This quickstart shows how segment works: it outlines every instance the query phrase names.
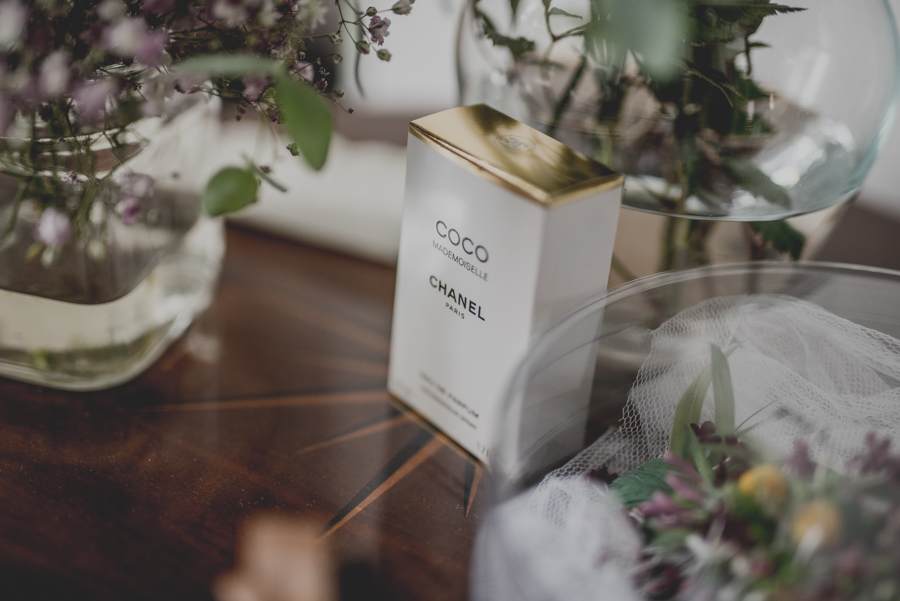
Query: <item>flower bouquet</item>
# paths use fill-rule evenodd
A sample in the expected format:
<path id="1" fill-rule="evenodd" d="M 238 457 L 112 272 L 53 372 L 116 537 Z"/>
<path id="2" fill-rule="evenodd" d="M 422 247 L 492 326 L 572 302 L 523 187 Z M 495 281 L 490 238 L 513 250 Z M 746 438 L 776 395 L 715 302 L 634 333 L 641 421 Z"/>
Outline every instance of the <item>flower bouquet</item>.
<path id="1" fill-rule="evenodd" d="M 478 538 L 473 564 L 474 599 L 713 599 L 896 599 L 900 593 L 897 538 L 900 484 L 900 455 L 890 452 L 900 421 L 900 341 L 882 330 L 897 332 L 897 318 L 863 308 L 867 301 L 848 300 L 833 283 L 853 281 L 877 296 L 886 290 L 864 278 L 824 277 L 820 269 L 801 266 L 795 269 L 750 269 L 741 285 L 765 293 L 716 296 L 715 289 L 735 289 L 736 267 L 657 276 L 665 282 L 657 288 L 639 282 L 608 300 L 600 335 L 588 343 L 582 326 L 597 314 L 586 310 L 548 337 L 549 343 L 524 364 L 516 382 L 526 382 L 523 403 L 508 406 L 527 417 L 540 391 L 555 389 L 553 403 L 562 402 L 550 368 L 590 347 L 595 358 L 593 420 L 609 427 L 580 432 L 595 440 L 560 466 L 551 453 L 574 430 L 575 419 L 563 419 L 523 445 L 530 422 L 508 428 L 495 463 L 500 501 L 486 517 Z M 636 374 L 624 366 L 633 350 L 621 344 L 628 319 L 672 292 L 681 295 L 685 308 L 647 333 L 641 347 L 648 349 Z M 879 329 L 871 329 L 799 298 L 767 291 L 787 287 L 803 296 L 820 298 L 856 320 L 868 315 Z M 625 387 L 628 402 L 614 407 L 595 398 L 610 398 Z M 707 300 L 690 301 L 699 288 Z M 615 370 L 631 373 L 619 381 Z"/>
<path id="2" fill-rule="evenodd" d="M 412 0 L 397 0 L 390 7 L 361 9 L 348 0 L 339 0 L 331 10 L 322 0 L 0 0 L 0 375 L 68 388 L 98 388 L 124 381 L 148 365 L 210 301 L 224 247 L 220 223 L 208 218 L 240 209 L 256 200 L 261 184 L 285 190 L 269 167 L 246 157 L 241 165 L 216 164 L 221 106 L 239 120 L 254 112 L 260 127 L 283 128 L 290 138 L 287 150 L 317 170 L 326 162 L 332 127 L 331 106 L 341 110 L 342 91 L 334 88 L 333 70 L 347 48 L 358 61 L 368 53 L 386 62 L 392 56 L 384 45 L 390 33 L 391 16 L 410 14 Z"/>

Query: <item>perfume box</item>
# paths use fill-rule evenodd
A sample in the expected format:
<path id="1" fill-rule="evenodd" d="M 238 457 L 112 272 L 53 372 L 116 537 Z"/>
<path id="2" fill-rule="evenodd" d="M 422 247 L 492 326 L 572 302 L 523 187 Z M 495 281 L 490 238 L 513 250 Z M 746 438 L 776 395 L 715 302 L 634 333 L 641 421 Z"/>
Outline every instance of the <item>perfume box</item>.
<path id="1" fill-rule="evenodd" d="M 516 366 L 536 335 L 606 288 L 624 180 L 620 174 L 553 139 L 483 104 L 452 109 L 413 121 L 409 127 L 406 182 L 394 306 L 388 386 L 390 394 L 400 399 L 478 458 L 487 462 L 501 415 L 500 407 L 505 389 Z M 585 371 L 592 373 L 592 365 L 575 366 L 583 374 L 573 386 L 580 390 L 573 402 L 586 406 Z"/>

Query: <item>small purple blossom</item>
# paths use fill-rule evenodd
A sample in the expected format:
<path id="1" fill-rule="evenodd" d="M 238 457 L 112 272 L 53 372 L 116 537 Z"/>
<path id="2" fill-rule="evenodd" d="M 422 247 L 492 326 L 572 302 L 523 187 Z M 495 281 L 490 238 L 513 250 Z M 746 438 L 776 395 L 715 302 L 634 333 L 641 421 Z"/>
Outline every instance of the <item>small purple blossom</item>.
<path id="1" fill-rule="evenodd" d="M 701 504 L 705 501 L 704 497 L 698 490 L 686 483 L 684 479 L 678 474 L 671 472 L 665 475 L 664 480 L 669 487 L 679 496 L 683 499 L 697 504 Z"/>
<path id="2" fill-rule="evenodd" d="M 68 242 L 71 238 L 71 223 L 69 217 L 61 211 L 54 208 L 48 208 L 43 211 L 37 227 L 36 236 L 37 240 L 43 243 L 50 248 L 57 248 Z"/>
<path id="3" fill-rule="evenodd" d="M 98 80 L 82 84 L 76 87 L 72 94 L 73 99 L 75 102 L 75 110 L 85 119 L 89 121 L 97 120 L 105 111 L 108 101 L 117 91 L 114 83 L 108 80 Z"/>
<path id="4" fill-rule="evenodd" d="M 320 78 L 315 82 L 314 86 L 319 92 L 323 92 L 326 90 L 327 86 L 327 82 L 324 78 Z"/>
<path id="5" fill-rule="evenodd" d="M 70 171 L 63 174 L 61 178 L 64 183 L 68 185 L 75 185 L 78 180 L 77 173 Z"/>
<path id="6" fill-rule="evenodd" d="M 810 457 L 808 444 L 804 440 L 797 439 L 794 443 L 793 451 L 790 457 L 786 460 L 785 465 L 788 471 L 799 477 L 808 479 L 812 477 L 817 466 Z"/>
<path id="7" fill-rule="evenodd" d="M 149 197 L 154 193 L 155 183 L 155 179 L 147 173 L 128 173 L 123 176 L 121 184 L 124 196 L 132 196 L 141 199 L 145 199 Z"/>
<path id="8" fill-rule="evenodd" d="M 372 42 L 381 47 L 384 43 L 384 38 L 390 35 L 389 28 L 392 22 L 388 19 L 376 15 L 371 17 L 368 25 L 368 29 L 371 36 Z"/>
<path id="9" fill-rule="evenodd" d="M 639 505 L 638 509 L 644 517 L 654 517 L 682 512 L 683 508 L 675 503 L 670 496 L 659 490 L 657 490 L 652 493 L 651 499 Z"/>
<path id="10" fill-rule="evenodd" d="M 128 196 L 120 199 L 117 205 L 117 209 L 120 214 L 121 220 L 124 225 L 131 225 L 137 222 L 142 210 L 142 206 L 140 200 L 136 197 L 132 196 Z"/>
<path id="11" fill-rule="evenodd" d="M 135 58 L 143 64 L 149 67 L 156 67 L 162 65 L 165 61 L 166 54 L 165 48 L 169 40 L 169 36 L 165 31 L 155 30 L 148 33 L 141 42 L 140 46 L 135 54 Z"/>

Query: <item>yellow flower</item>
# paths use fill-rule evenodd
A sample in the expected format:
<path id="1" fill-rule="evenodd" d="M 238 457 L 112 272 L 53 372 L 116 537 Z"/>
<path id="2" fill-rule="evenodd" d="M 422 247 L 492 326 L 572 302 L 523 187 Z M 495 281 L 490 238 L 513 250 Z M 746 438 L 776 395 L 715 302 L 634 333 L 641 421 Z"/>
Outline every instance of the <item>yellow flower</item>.
<path id="1" fill-rule="evenodd" d="M 792 523 L 792 536 L 796 544 L 800 544 L 807 536 L 819 538 L 814 546 L 827 546 L 835 542 L 841 533 L 842 525 L 841 516 L 833 503 L 823 500 L 816 500 L 805 504 L 795 513 Z"/>
<path id="2" fill-rule="evenodd" d="M 784 499 L 788 490 L 787 482 L 783 474 L 777 466 L 770 464 L 763 464 L 750 469 L 741 475 L 738 481 L 738 490 L 742 495 L 754 497 L 758 502 L 769 506 L 776 505 Z"/>

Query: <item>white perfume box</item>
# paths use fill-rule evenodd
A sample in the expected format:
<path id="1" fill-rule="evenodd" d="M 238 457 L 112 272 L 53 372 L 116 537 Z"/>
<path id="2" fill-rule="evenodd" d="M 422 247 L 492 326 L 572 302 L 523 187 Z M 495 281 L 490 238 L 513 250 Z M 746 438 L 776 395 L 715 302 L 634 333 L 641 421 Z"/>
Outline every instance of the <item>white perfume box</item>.
<path id="1" fill-rule="evenodd" d="M 535 336 L 607 287 L 624 177 L 553 139 L 486 106 L 478 105 L 448 110 L 413 121 L 409 128 L 406 183 L 393 316 L 388 390 L 478 458 L 487 462 L 498 423 L 503 393 L 514 370 Z M 583 392 L 578 402 L 588 406 L 583 382 L 577 384 Z"/>

